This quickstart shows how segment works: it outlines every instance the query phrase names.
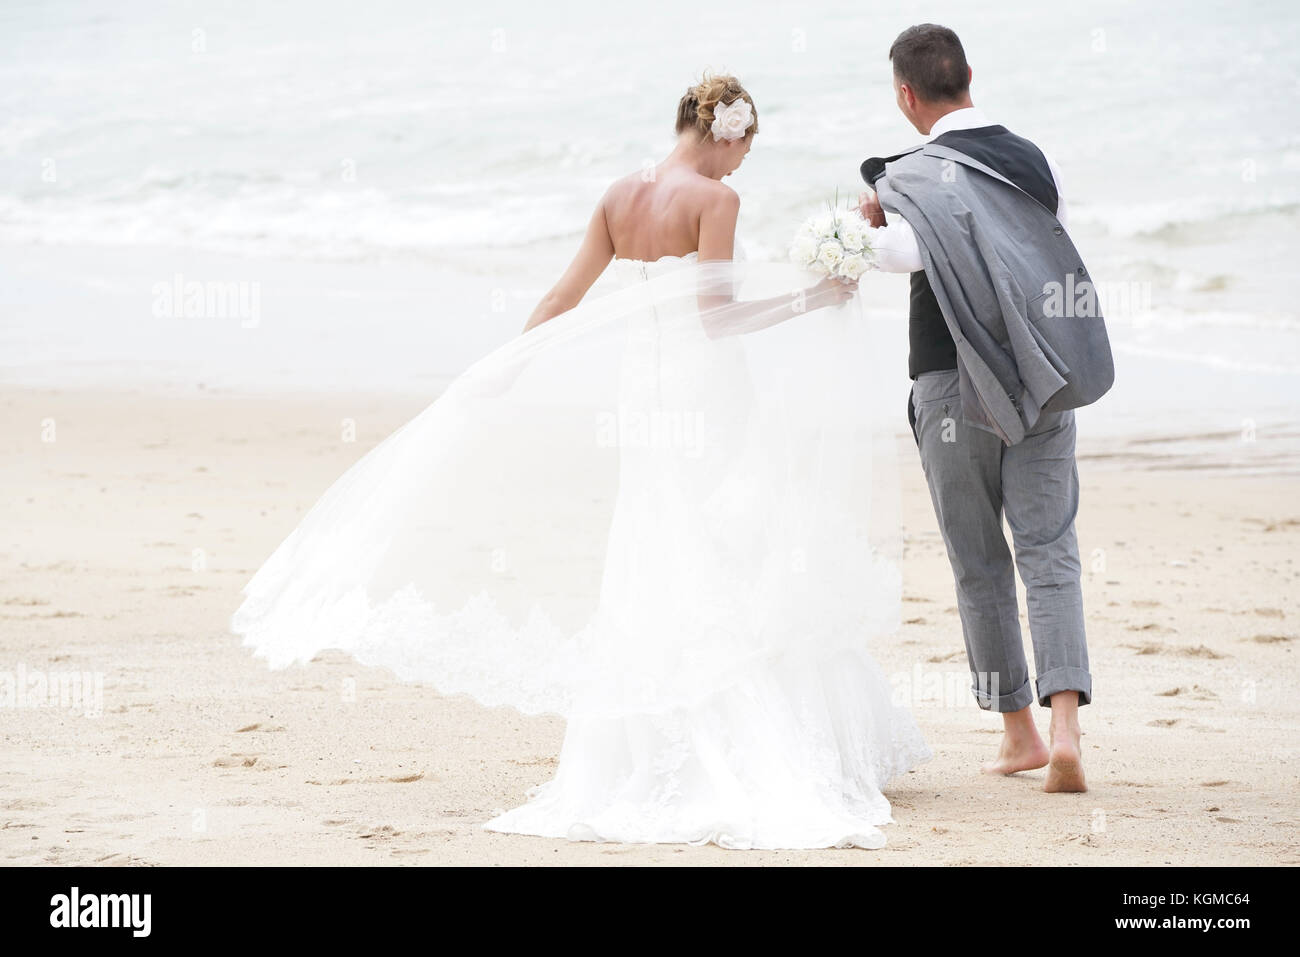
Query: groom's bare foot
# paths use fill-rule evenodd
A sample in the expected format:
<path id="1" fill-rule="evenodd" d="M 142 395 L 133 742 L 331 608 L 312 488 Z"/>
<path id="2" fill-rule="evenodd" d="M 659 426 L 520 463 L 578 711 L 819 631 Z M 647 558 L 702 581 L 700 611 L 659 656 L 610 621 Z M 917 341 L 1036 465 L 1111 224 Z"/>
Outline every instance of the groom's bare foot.
<path id="1" fill-rule="evenodd" d="M 996 760 L 983 764 L 982 769 L 984 773 L 1005 775 L 1044 767 L 1049 762 L 1049 750 L 1040 737 L 1028 707 L 1016 712 L 1003 714 L 1005 732 Z"/>
<path id="2" fill-rule="evenodd" d="M 1077 693 L 1071 691 L 1052 696 L 1053 714 L 1049 730 L 1050 754 L 1047 777 L 1044 786 L 1045 792 L 1083 792 L 1087 790 L 1082 766 L 1081 733 L 1078 721 Z"/>
<path id="3" fill-rule="evenodd" d="M 1007 775 L 1023 771 L 1041 768 L 1049 763 L 1049 750 L 1036 732 L 1032 742 L 1012 742 L 1010 738 L 1004 736 L 996 760 L 983 764 L 982 769 L 985 773 Z"/>
<path id="4" fill-rule="evenodd" d="M 1047 777 L 1044 786 L 1045 792 L 1083 792 L 1087 790 L 1081 760 L 1081 751 L 1078 738 L 1068 734 L 1053 736 Z"/>

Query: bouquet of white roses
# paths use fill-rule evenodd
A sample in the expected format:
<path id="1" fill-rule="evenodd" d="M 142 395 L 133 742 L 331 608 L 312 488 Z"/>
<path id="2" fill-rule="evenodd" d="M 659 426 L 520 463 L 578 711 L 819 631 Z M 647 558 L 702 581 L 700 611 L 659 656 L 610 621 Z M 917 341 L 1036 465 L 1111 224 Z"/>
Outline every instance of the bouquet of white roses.
<path id="1" fill-rule="evenodd" d="M 857 280 L 861 274 L 874 265 L 874 255 L 871 244 L 872 229 L 856 209 L 833 207 L 830 210 L 807 220 L 798 230 L 790 246 L 790 257 L 792 262 L 822 275 Z"/>

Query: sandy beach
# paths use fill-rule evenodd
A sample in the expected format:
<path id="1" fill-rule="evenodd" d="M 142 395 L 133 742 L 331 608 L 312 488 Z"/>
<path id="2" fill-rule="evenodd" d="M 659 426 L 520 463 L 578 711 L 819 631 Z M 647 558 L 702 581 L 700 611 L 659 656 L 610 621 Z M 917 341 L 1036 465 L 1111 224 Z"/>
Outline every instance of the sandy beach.
<path id="1" fill-rule="evenodd" d="M 356 459 L 425 405 L 425 399 L 386 396 L 168 397 L 145 393 L 11 388 L 0 393 L 5 511 L 0 597 L 0 720 L 0 860 L 8 864 L 837 864 L 1300 864 L 1296 758 L 1300 708 L 1290 688 L 1300 677 L 1300 514 L 1293 468 L 1246 475 L 1228 437 L 1201 437 L 1196 454 L 1161 454 L 1159 443 L 1081 438 L 1082 509 L 1079 521 L 1095 698 L 1083 713 L 1088 794 L 1045 795 L 1040 771 L 995 780 L 977 772 L 996 747 L 999 721 L 971 701 L 950 575 L 914 449 L 899 439 L 905 527 L 905 625 L 873 651 L 915 712 L 935 758 L 886 789 L 896 816 L 885 849 L 758 852 L 682 846 L 610 846 L 489 833 L 478 826 L 552 773 L 564 728 L 560 718 L 521 716 L 397 681 L 338 655 L 323 655 L 309 666 L 271 673 L 225 630 L 242 585 L 324 489 Z M 84 674 L 83 696 L 63 706 L 36 706 L 15 693 L 19 677 Z M 1227 450 L 1217 459 L 1202 452 L 1214 440 Z M 344 419 L 355 421 L 355 441 L 344 441 Z"/>

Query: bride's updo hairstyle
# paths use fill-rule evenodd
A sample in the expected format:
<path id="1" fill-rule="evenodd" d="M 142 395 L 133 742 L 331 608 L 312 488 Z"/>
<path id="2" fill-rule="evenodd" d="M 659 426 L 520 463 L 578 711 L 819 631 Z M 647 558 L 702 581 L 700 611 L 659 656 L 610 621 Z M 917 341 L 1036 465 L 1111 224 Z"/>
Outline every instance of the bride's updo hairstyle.
<path id="1" fill-rule="evenodd" d="M 713 140 L 711 133 L 716 110 L 742 99 L 748 103 L 753 111 L 753 121 L 746 131 L 746 138 L 758 132 L 757 110 L 751 97 L 735 76 L 705 74 L 701 82 L 688 89 L 679 102 L 676 120 L 676 132 L 680 134 L 688 130 L 694 130 L 698 138 Z"/>

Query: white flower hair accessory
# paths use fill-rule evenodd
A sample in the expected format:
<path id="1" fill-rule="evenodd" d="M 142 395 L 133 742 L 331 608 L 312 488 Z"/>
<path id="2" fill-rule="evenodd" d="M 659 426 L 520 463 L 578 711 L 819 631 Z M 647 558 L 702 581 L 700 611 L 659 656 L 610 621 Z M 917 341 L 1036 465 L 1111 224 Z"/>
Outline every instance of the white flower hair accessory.
<path id="1" fill-rule="evenodd" d="M 734 140 L 742 138 L 754 121 L 753 110 L 750 103 L 742 97 L 738 98 L 730 104 L 716 108 L 711 126 L 711 131 L 715 142 L 721 139 Z"/>

